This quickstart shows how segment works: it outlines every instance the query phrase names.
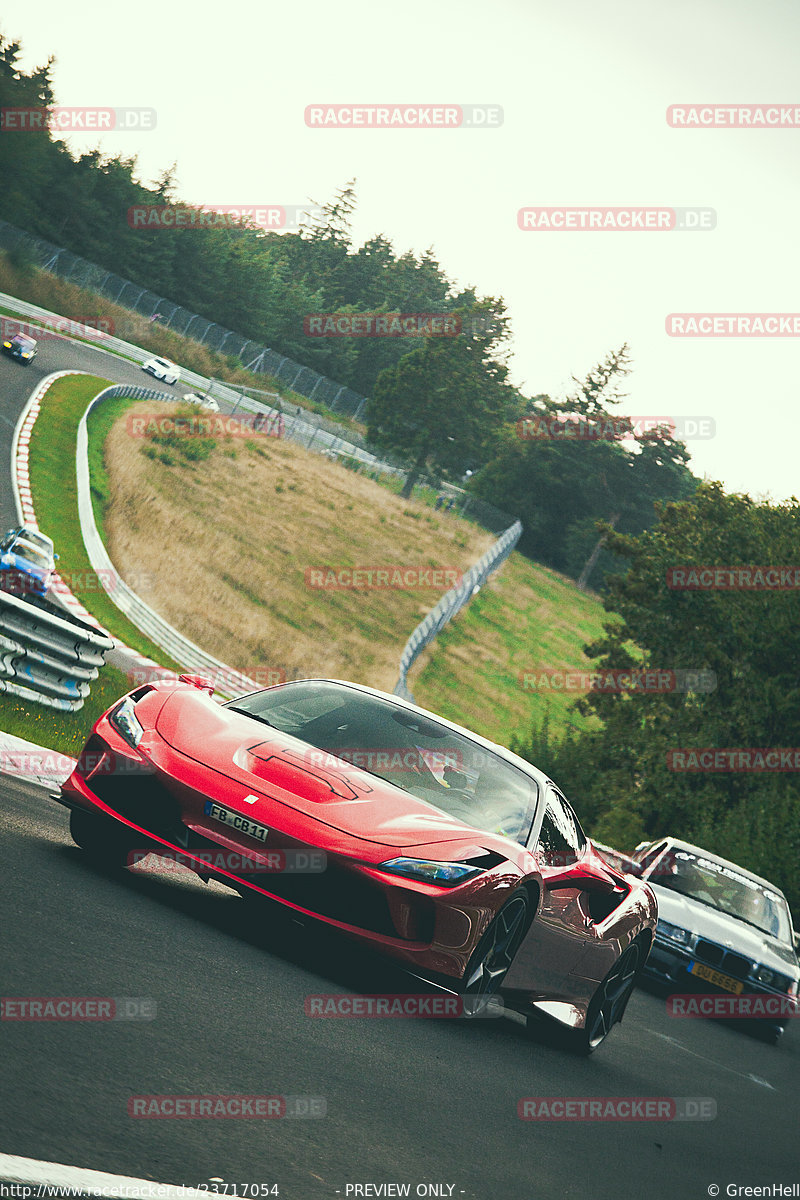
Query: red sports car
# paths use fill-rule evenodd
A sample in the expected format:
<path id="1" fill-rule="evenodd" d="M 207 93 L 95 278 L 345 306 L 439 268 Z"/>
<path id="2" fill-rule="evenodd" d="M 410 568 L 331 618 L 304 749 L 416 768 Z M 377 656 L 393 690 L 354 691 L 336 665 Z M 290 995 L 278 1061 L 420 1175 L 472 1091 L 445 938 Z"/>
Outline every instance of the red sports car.
<path id="1" fill-rule="evenodd" d="M 493 996 L 557 1033 L 559 1039 L 580 1052 L 594 1051 L 621 1016 L 652 944 L 658 911 L 648 884 L 610 868 L 597 854 L 560 791 L 541 771 L 503 748 L 395 696 L 331 679 L 288 682 L 224 704 L 214 701 L 210 682 L 192 675 L 178 681 L 156 681 L 131 691 L 98 720 L 58 800 L 71 809 L 70 830 L 77 844 L 96 856 L 129 863 L 151 852 L 178 858 L 205 879 L 216 879 L 251 897 L 258 894 L 343 932 L 402 964 L 411 973 L 462 996 L 464 1008 L 480 1012 Z"/>

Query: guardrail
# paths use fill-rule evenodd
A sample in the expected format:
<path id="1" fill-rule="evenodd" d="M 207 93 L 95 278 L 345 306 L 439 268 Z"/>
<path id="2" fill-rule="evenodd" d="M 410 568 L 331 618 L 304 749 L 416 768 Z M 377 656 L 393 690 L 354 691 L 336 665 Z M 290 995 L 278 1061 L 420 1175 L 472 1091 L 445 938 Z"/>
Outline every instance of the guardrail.
<path id="1" fill-rule="evenodd" d="M 491 574 L 512 552 L 522 533 L 522 524 L 518 519 L 503 535 L 464 575 L 462 581 L 448 591 L 415 629 L 408 640 L 401 656 L 399 677 L 394 689 L 394 694 L 413 702 L 414 698 L 408 686 L 407 679 L 408 672 L 420 653 L 438 634 L 441 630 L 473 596 Z"/>
<path id="2" fill-rule="evenodd" d="M 73 617 L 67 619 L 12 594 L 0 592 L 0 692 L 7 692 L 36 703 L 61 710 L 76 711 L 81 708 L 104 661 L 104 655 L 114 647 L 112 639 L 97 629 Z"/>
<path id="3" fill-rule="evenodd" d="M 276 421 L 283 416 L 285 437 L 309 450 L 382 475 L 406 477 L 408 466 L 399 460 L 382 458 L 370 451 L 360 434 L 348 429 L 348 438 L 342 435 L 341 426 L 323 416 L 284 401 L 277 393 L 259 391 L 267 400 L 255 399 L 244 390 L 216 379 L 210 380 L 182 367 L 181 382 L 172 390 L 159 393 L 159 398 L 179 400 L 184 385 L 207 392 L 233 412 L 239 409 L 262 414 L 269 420 Z M 416 485 L 430 487 L 452 500 L 456 514 L 474 521 L 496 534 L 506 528 L 512 519 L 511 515 L 480 499 L 456 485 L 420 477 Z M 84 326 L 85 339 L 97 350 L 128 359 L 141 364 L 154 353 Z M 47 326 L 66 319 L 45 309 L 0 292 L 0 305 Z"/>
<path id="4" fill-rule="evenodd" d="M 88 406 L 82 417 L 77 431 L 76 464 L 78 511 L 82 536 L 91 565 L 111 600 L 128 619 L 175 660 L 192 672 L 210 677 L 221 695 L 234 697 L 258 690 L 260 685 L 242 673 L 220 662 L 175 629 L 139 597 L 120 577 L 113 565 L 97 529 L 91 501 L 88 455 L 88 418 L 92 410 L 106 399 L 116 397 L 143 399 L 160 398 L 160 394 L 143 388 L 127 385 L 112 385 L 99 393 Z"/>
<path id="5" fill-rule="evenodd" d="M 24 250 L 41 269 L 105 296 L 111 301 L 152 320 L 182 336 L 190 336 L 193 341 L 221 354 L 238 357 L 247 371 L 271 375 L 290 390 L 358 420 L 367 401 L 360 394 L 277 352 L 186 309 L 178 304 L 44 239 L 35 236 L 0 219 L 0 247 Z"/>

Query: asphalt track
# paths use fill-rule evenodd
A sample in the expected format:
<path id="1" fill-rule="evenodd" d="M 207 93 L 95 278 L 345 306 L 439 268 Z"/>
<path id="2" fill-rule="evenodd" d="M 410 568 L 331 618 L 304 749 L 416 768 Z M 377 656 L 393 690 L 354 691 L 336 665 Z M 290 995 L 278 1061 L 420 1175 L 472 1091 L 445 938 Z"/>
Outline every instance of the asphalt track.
<path id="1" fill-rule="evenodd" d="M 113 382 L 145 386 L 171 393 L 180 398 L 182 391 L 180 382 L 173 388 L 163 385 L 141 371 L 140 366 L 85 344 L 50 335 L 39 340 L 36 357 L 28 368 L 5 355 L 0 355 L 0 484 L 0 529 L 4 530 L 16 524 L 17 518 L 11 485 L 10 462 L 12 439 L 17 420 L 30 394 L 45 376 L 60 370 L 80 370 L 109 379 Z"/>
<path id="2" fill-rule="evenodd" d="M 325 993 L 407 993 L 421 990 L 414 981 L 326 932 L 297 924 L 270 910 L 255 911 L 223 888 L 171 875 L 104 871 L 90 865 L 69 839 L 66 811 L 49 801 L 46 788 L 2 776 L 0 780 L 2 991 L 3 997 L 135 997 L 155 1005 L 153 1019 L 99 1022 L 1 1021 L 0 1152 L 172 1183 L 226 1189 L 278 1184 L 279 1196 L 307 1200 L 404 1194 L 380 1185 L 408 1185 L 408 1194 L 487 1200 L 688 1198 L 729 1194 L 728 1186 L 800 1185 L 797 1109 L 800 1034 L 792 1027 L 776 1048 L 720 1022 L 671 1019 L 662 996 L 638 989 L 622 1025 L 596 1055 L 584 1061 L 528 1037 L 521 1020 L 319 1019 L 305 1016 L 304 998 Z M 83 369 L 120 382 L 147 382 L 139 368 L 84 346 L 47 338 L 30 369 L 0 358 L 0 462 L 8 465 L 14 424 L 31 390 L 42 376 L 61 369 Z M 524 1097 L 693 1097 L 713 1099 L 718 1116 L 707 1121 L 522 1121 L 516 1105 Z M 273 1119 L 134 1119 L 126 1106 L 133 1095 L 233 1095 L 320 1097 L 326 1116 Z M 8 466 L 0 474 L 0 518 L 4 529 L 15 522 Z"/>
<path id="3" fill-rule="evenodd" d="M 800 1039 L 792 1027 L 777 1048 L 719 1022 L 671 1019 L 661 996 L 637 989 L 622 1025 L 593 1057 L 582 1060 L 531 1039 L 516 1016 L 479 1020 L 313 1018 L 305 1015 L 305 997 L 333 993 L 414 993 L 419 984 L 328 933 L 299 925 L 270 910 L 255 910 L 226 889 L 173 875 L 107 871 L 91 866 L 67 835 L 67 815 L 37 784 L 1 778 L 0 839 L 5 876 L 0 919 L 5 945 L 2 992 L 5 997 L 137 997 L 155 1003 L 152 1020 L 89 1022 L 2 1021 L 1 1151 L 182 1185 L 278 1184 L 280 1196 L 307 1200 L 382 1193 L 346 1191 L 357 1184 L 379 1184 L 446 1185 L 437 1195 L 482 1199 L 704 1197 L 712 1186 L 800 1183 L 796 1102 Z M 717 1104 L 715 1120 L 682 1122 L 522 1121 L 516 1111 L 522 1097 L 707 1097 Z M 296 1095 L 324 1099 L 324 1117 L 283 1119 L 136 1119 L 127 1115 L 130 1096 L 175 1095 Z"/>

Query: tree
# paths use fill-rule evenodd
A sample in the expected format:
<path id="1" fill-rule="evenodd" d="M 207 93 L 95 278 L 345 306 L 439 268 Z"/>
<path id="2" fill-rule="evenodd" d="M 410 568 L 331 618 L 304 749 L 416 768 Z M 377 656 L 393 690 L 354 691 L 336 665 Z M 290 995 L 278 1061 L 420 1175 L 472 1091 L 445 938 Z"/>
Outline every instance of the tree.
<path id="1" fill-rule="evenodd" d="M 616 564 L 608 550 L 608 530 L 613 527 L 624 533 L 636 533 L 654 522 L 654 500 L 678 499 L 690 494 L 697 482 L 688 467 L 688 452 L 663 429 L 634 437 L 630 419 L 616 416 L 611 409 L 622 401 L 621 382 L 631 372 L 628 348 L 625 344 L 590 371 L 563 400 L 538 395 L 530 402 L 529 416 L 499 442 L 498 454 L 473 481 L 472 488 L 480 497 L 519 515 L 525 528 L 519 549 L 533 558 L 573 576 L 586 588 L 593 576 L 601 577 Z"/>
<path id="2" fill-rule="evenodd" d="M 409 497 L 419 476 L 426 470 L 435 475 L 462 474 L 469 460 L 486 460 L 515 402 L 513 390 L 505 383 L 506 367 L 489 357 L 493 338 L 491 331 L 483 337 L 453 336 L 425 336 L 422 345 L 404 355 L 396 365 L 381 372 L 366 410 L 369 441 L 381 451 L 400 455 L 411 464 L 401 495 Z"/>
<path id="3" fill-rule="evenodd" d="M 685 568 L 783 566 L 795 573 L 800 545 L 800 503 L 760 504 L 743 495 L 726 495 L 719 484 L 702 484 L 690 500 L 659 505 L 657 525 L 636 537 L 610 532 L 609 546 L 628 571 L 607 580 L 606 609 L 613 615 L 602 638 L 585 650 L 600 668 L 624 669 L 643 665 L 667 671 L 705 672 L 706 683 L 693 690 L 630 693 L 597 691 L 577 703 L 584 714 L 594 713 L 603 723 L 602 730 L 583 735 L 562 756 L 571 776 L 558 781 L 576 796 L 594 796 L 593 829 L 600 838 L 630 849 L 636 840 L 668 833 L 695 841 L 775 881 L 798 904 L 800 895 L 795 869 L 800 849 L 800 810 L 796 802 L 797 772 L 760 769 L 768 764 L 751 755 L 751 769 L 707 770 L 709 759 L 692 759 L 687 752 L 707 749 L 752 751 L 797 747 L 800 730 L 800 593 L 797 588 L 767 589 L 677 588 L 674 570 Z"/>

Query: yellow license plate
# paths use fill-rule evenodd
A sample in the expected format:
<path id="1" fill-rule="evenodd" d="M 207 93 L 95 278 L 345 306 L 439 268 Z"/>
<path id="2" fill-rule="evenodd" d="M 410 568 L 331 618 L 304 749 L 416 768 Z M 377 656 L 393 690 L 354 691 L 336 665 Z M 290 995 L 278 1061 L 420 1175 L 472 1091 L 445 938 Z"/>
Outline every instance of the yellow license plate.
<path id="1" fill-rule="evenodd" d="M 742 992 L 744 988 L 743 982 L 737 980 L 712 968 L 701 963 L 695 962 L 689 967 L 689 972 L 715 985 L 724 990 L 738 994 Z"/>

